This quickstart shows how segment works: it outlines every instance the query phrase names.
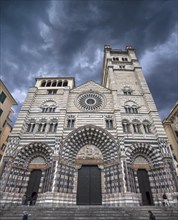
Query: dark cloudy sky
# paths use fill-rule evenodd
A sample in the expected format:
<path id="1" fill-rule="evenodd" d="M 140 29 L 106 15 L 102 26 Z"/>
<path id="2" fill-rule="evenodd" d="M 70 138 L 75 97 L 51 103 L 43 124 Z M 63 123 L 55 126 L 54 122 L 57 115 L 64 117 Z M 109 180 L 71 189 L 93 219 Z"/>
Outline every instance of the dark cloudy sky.
<path id="1" fill-rule="evenodd" d="M 112 48 L 125 49 L 125 45 L 131 45 L 136 48 L 138 57 L 143 69 L 145 76 L 162 119 L 166 117 L 168 113 L 178 99 L 178 28 L 177 24 L 178 18 L 178 0 L 79 0 L 1 0 L 1 64 L 1 78 L 7 87 L 19 104 L 15 109 L 15 118 L 26 96 L 29 87 L 34 85 L 35 81 L 34 78 L 41 76 L 74 76 L 76 80 L 76 84 L 79 85 L 89 80 L 100 82 L 103 58 L 103 50 L 104 44 L 109 44 Z"/>

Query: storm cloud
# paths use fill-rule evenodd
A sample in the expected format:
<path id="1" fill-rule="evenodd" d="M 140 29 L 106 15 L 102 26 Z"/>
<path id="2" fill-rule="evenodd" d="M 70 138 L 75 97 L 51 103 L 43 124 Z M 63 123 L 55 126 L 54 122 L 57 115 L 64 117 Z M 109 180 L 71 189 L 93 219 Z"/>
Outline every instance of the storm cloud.
<path id="1" fill-rule="evenodd" d="M 7 87 L 19 104 L 15 109 L 16 117 L 30 86 L 34 86 L 35 77 L 44 76 L 71 76 L 75 77 L 77 86 L 89 80 L 93 80 L 97 82 L 101 82 L 101 75 L 103 58 L 104 44 L 108 44 L 113 48 L 124 49 L 126 45 L 132 45 L 136 50 L 137 56 L 143 68 L 143 71 L 162 119 L 167 116 L 170 110 L 178 99 L 178 32 L 177 28 L 178 12 L 178 1 L 174 0 L 162 0 L 158 1 L 138 0 L 69 0 L 46 1 L 38 0 L 1 0 L 1 78 Z"/>

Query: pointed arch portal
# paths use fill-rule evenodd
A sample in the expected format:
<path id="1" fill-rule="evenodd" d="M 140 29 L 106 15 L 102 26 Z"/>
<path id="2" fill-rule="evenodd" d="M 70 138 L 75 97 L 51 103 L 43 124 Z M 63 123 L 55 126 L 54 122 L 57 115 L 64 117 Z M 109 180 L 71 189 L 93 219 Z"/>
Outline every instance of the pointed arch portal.
<path id="1" fill-rule="evenodd" d="M 101 184 L 102 186 L 101 169 L 97 166 L 102 164 L 102 166 L 112 161 L 116 161 L 118 158 L 118 148 L 117 143 L 112 135 L 104 129 L 96 126 L 90 125 L 78 128 L 68 135 L 64 143 L 62 154 L 62 158 L 67 161 L 74 164 L 80 165 L 80 169 L 78 169 L 77 180 L 77 205 L 102 205 L 102 189 Z"/>

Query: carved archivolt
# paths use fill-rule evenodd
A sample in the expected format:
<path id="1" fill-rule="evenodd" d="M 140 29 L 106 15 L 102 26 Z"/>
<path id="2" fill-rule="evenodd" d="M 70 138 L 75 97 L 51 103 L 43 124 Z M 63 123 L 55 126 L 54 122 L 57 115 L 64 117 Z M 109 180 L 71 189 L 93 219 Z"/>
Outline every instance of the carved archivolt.
<path id="1" fill-rule="evenodd" d="M 104 129 L 96 126 L 91 125 L 87 125 L 76 129 L 68 135 L 64 142 L 64 144 L 62 152 L 62 158 L 73 163 L 74 163 L 77 155 L 80 150 L 81 149 L 85 146 L 94 146 L 99 149 L 103 157 L 104 162 L 106 163 L 113 160 L 117 160 L 118 158 L 118 149 L 117 144 L 113 136 L 108 132 Z M 91 148 L 87 150 L 90 150 L 95 148 Z M 85 151 L 87 148 L 83 150 Z"/>
<path id="2" fill-rule="evenodd" d="M 25 167 L 29 166 L 28 165 L 34 158 L 41 157 L 43 158 L 46 164 L 48 164 L 52 163 L 52 149 L 46 144 L 45 143 L 41 143 L 35 142 L 36 143 L 32 143 L 26 146 L 21 148 L 18 152 L 15 158 L 14 164 L 18 166 Z"/>
<path id="3" fill-rule="evenodd" d="M 140 156 L 145 158 L 149 163 L 151 165 L 155 167 L 159 166 L 163 164 L 160 153 L 157 148 L 154 147 L 149 144 L 143 143 L 134 143 L 126 148 L 126 151 L 127 161 L 130 165 L 134 163 L 135 159 Z"/>

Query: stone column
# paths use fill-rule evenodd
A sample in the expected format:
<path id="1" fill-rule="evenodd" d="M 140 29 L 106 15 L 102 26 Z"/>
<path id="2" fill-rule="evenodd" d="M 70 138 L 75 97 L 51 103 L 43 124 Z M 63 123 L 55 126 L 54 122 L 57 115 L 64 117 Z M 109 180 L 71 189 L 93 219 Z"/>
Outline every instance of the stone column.
<path id="1" fill-rule="evenodd" d="M 56 160 L 54 172 L 54 177 L 52 183 L 52 192 L 57 192 L 57 178 L 58 168 L 58 164 L 59 164 L 58 160 Z M 58 158 L 53 158 L 56 159 Z"/>

